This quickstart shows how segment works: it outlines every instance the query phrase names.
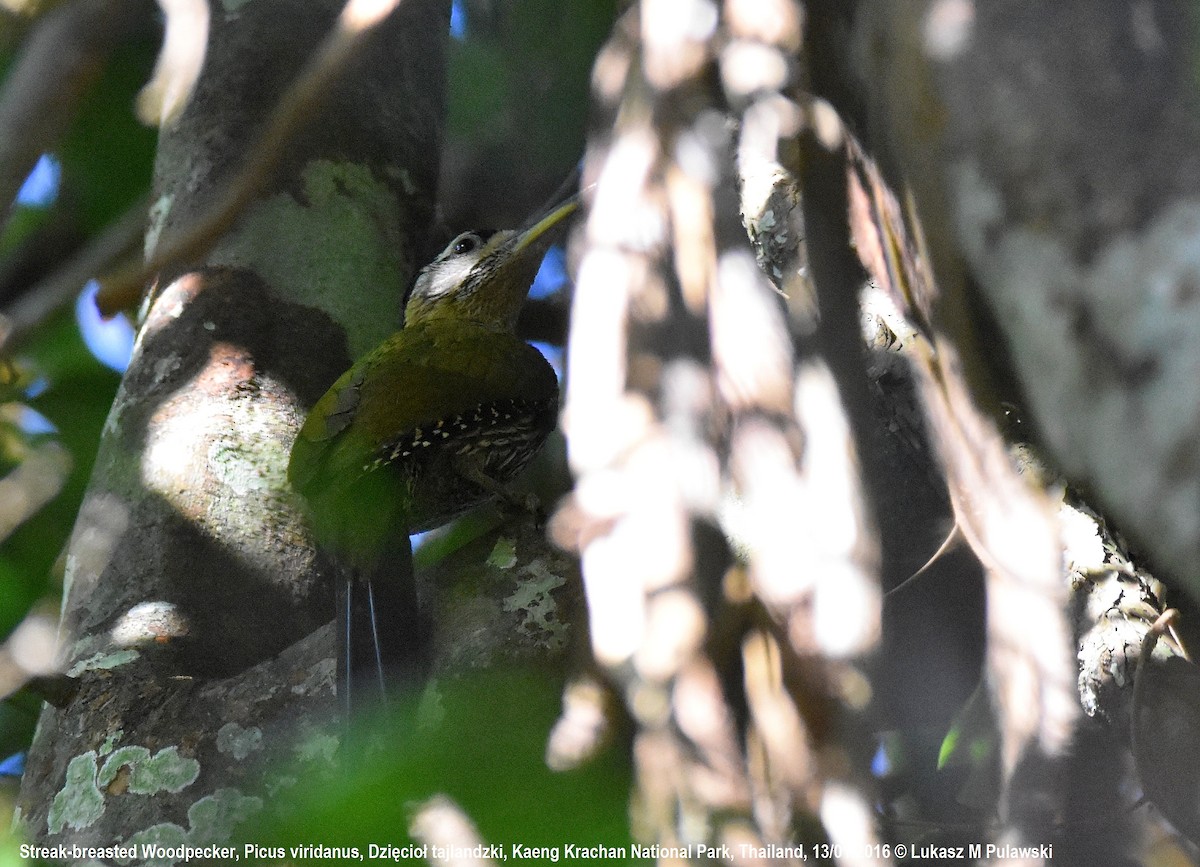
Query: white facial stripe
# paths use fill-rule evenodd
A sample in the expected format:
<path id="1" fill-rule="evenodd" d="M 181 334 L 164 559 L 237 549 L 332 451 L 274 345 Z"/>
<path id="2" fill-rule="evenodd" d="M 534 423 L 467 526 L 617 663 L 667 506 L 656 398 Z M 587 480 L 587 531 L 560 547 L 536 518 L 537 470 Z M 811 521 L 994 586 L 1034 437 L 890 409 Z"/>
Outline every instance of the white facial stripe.
<path id="1" fill-rule="evenodd" d="M 485 242 L 476 232 L 465 232 L 456 237 L 431 264 L 423 268 L 413 288 L 412 298 L 434 299 L 448 294 L 466 282 L 473 268 L 512 238 L 517 233 L 505 230 L 493 233 Z M 460 252 L 454 251 L 461 241 L 471 238 L 480 242 L 480 246 L 470 245 L 474 248 Z"/>
<path id="2" fill-rule="evenodd" d="M 463 281 L 479 258 L 478 251 L 474 254 L 455 256 L 430 266 L 424 286 L 417 289 L 423 289 L 422 294 L 426 297 L 439 297 L 452 290 Z"/>

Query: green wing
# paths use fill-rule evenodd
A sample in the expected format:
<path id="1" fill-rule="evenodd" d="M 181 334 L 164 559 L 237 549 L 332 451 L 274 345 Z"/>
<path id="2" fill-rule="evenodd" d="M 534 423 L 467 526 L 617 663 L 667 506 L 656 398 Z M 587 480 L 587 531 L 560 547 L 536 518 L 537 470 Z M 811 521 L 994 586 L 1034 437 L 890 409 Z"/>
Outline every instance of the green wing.
<path id="1" fill-rule="evenodd" d="M 293 447 L 288 473 L 292 484 L 309 498 L 331 486 L 350 484 L 364 473 L 380 447 L 421 427 L 494 402 L 509 399 L 541 399 L 554 395 L 557 385 L 553 371 L 539 352 L 510 334 L 494 332 L 459 323 L 434 323 L 398 332 L 349 369 L 314 406 Z"/>

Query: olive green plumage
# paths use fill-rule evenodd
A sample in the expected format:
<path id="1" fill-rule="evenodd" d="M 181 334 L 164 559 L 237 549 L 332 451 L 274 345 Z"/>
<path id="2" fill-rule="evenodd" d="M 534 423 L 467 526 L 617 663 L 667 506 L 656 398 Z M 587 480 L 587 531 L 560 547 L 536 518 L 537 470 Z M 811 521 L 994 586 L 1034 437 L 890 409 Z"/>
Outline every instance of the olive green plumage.
<path id="1" fill-rule="evenodd" d="M 343 566 L 344 580 L 338 588 L 339 693 L 347 713 L 352 712 L 351 685 L 369 667 L 384 694 L 389 672 L 410 668 L 424 641 L 407 535 L 434 528 L 495 497 L 528 464 L 555 426 L 558 407 L 558 379 L 541 354 L 515 336 L 516 317 L 546 250 L 576 203 L 571 199 L 525 230 L 462 234 L 419 274 L 405 308 L 405 327 L 354 364 L 313 407 L 293 445 L 288 468 L 289 481 L 308 500 L 316 539 Z"/>
<path id="2" fill-rule="evenodd" d="M 403 524 L 411 533 L 436 527 L 492 497 L 526 465 L 555 425 L 558 401 L 557 378 L 541 354 L 514 335 L 517 315 L 545 252 L 577 202 L 569 200 L 523 231 L 464 232 L 418 275 L 405 308 L 405 326 L 353 365 L 313 407 L 293 446 L 288 471 L 291 484 L 310 501 L 318 537 L 352 558 L 369 560 L 382 539 Z"/>
<path id="3" fill-rule="evenodd" d="M 318 537 L 327 536 L 348 554 L 371 554 L 378 534 L 392 532 L 401 520 L 411 533 L 439 526 L 496 495 L 470 477 L 477 471 L 500 486 L 510 481 L 529 462 L 554 426 L 559 402 L 556 375 L 540 353 L 511 334 L 490 330 L 469 322 L 435 320 L 416 324 L 397 333 L 344 374 L 315 406 L 294 444 L 289 472 L 293 485 L 311 501 Z"/>

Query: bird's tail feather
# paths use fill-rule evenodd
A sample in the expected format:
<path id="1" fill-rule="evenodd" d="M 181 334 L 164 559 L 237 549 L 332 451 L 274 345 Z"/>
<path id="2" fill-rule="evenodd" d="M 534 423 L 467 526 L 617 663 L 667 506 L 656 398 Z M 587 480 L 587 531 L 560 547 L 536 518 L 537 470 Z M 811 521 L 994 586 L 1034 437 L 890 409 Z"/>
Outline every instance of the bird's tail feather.
<path id="1" fill-rule="evenodd" d="M 370 567 L 348 567 L 337 593 L 337 690 L 343 712 L 348 720 L 365 706 L 384 703 L 397 690 L 421 682 L 427 671 L 429 629 L 418 603 L 413 571 L 411 543 L 406 534 Z"/>

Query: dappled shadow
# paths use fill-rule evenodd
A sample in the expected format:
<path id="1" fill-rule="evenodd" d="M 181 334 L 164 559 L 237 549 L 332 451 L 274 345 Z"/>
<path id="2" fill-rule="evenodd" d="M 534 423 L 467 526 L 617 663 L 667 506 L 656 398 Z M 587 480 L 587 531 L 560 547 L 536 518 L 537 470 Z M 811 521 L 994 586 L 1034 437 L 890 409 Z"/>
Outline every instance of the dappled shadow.
<path id="1" fill-rule="evenodd" d="M 149 601 L 170 603 L 186 626 L 186 634 L 149 636 L 177 673 L 227 675 L 260 661 L 307 634 L 331 616 L 330 587 L 306 531 L 298 499 L 287 487 L 285 469 L 291 438 L 306 409 L 348 363 L 345 351 L 312 352 L 323 314 L 286 305 L 249 272 L 210 270 L 182 276 L 157 298 L 115 404 L 87 502 L 74 536 L 72 552 L 97 534 L 110 533 L 105 558 L 77 558 L 68 565 L 69 594 L 64 618 L 67 634 L 80 641 L 73 658 L 104 643 L 97 632 L 111 626 L 136 604 Z M 120 521 L 105 520 L 115 510 L 125 510 Z"/>

